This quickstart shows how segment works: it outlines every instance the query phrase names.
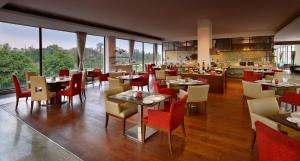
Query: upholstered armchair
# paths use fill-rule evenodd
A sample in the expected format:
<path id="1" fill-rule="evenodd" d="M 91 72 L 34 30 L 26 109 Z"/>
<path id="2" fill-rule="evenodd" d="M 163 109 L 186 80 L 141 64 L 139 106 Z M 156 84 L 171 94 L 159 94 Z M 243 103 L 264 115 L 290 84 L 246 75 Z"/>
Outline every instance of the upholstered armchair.
<path id="1" fill-rule="evenodd" d="M 27 103 L 28 97 L 31 97 L 31 92 L 28 90 L 22 91 L 20 83 L 18 77 L 14 74 L 13 73 L 12 79 L 15 87 L 16 95 L 16 103 L 15 110 L 17 111 L 19 100 L 21 98 L 26 98 L 26 101 Z"/>
<path id="2" fill-rule="evenodd" d="M 122 119 L 122 125 L 123 125 L 122 129 L 122 133 L 125 134 L 125 129 L 126 119 L 137 113 L 138 109 L 137 110 L 137 105 L 125 102 L 124 102 L 109 98 L 109 96 L 110 96 L 123 92 L 123 88 L 121 87 L 115 87 L 117 88 L 110 89 L 105 91 L 105 103 L 106 119 L 105 128 L 107 128 L 108 124 L 109 116 L 112 116 L 117 118 Z"/>
<path id="3" fill-rule="evenodd" d="M 160 82 L 160 81 L 165 80 L 166 80 L 166 75 L 165 70 L 156 70 L 155 75 L 156 80 Z"/>
<path id="4" fill-rule="evenodd" d="M 121 88 L 125 91 L 131 90 L 132 88 L 131 84 L 129 83 L 121 83 L 119 79 L 112 78 L 108 78 L 109 86 L 110 90 L 111 89 L 118 87 L 123 87 Z"/>
<path id="5" fill-rule="evenodd" d="M 31 88 L 30 83 L 27 83 L 30 81 L 30 77 L 33 76 L 37 76 L 37 73 L 35 72 L 25 72 L 25 76 L 27 88 L 27 90 L 30 90 L 30 86 Z"/>
<path id="6" fill-rule="evenodd" d="M 204 103 L 204 109 L 206 113 L 207 102 L 208 98 L 209 85 L 200 85 L 198 86 L 189 86 L 187 91 L 188 95 L 187 102 L 187 109 L 189 113 L 190 111 L 191 105 L 193 104 L 197 104 Z"/>

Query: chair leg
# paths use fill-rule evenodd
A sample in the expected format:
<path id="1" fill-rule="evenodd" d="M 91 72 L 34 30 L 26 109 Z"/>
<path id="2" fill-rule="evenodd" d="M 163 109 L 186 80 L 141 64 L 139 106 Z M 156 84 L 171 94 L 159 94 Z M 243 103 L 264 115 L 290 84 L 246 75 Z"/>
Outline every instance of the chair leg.
<path id="1" fill-rule="evenodd" d="M 73 109 L 73 96 L 70 96 L 70 104 Z"/>
<path id="2" fill-rule="evenodd" d="M 149 85 L 147 85 L 148 91 L 149 93 L 150 89 L 149 91 Z"/>
<path id="3" fill-rule="evenodd" d="M 32 114 L 34 103 L 34 101 L 31 101 L 31 114 Z"/>
<path id="4" fill-rule="evenodd" d="M 92 83 L 94 89 L 94 77 L 92 77 Z"/>
<path id="5" fill-rule="evenodd" d="M 183 132 L 184 137 L 186 137 L 186 130 L 185 132 L 184 120 L 181 125 Z"/>
<path id="6" fill-rule="evenodd" d="M 79 94 L 80 101 L 82 104 L 82 98 L 81 94 Z"/>
<path id="7" fill-rule="evenodd" d="M 16 104 L 15 111 L 17 111 L 18 106 L 19 102 L 19 98 L 17 96 L 16 100 Z"/>
<path id="8" fill-rule="evenodd" d="M 145 141 L 146 127 L 144 123 L 142 126 L 142 142 L 146 142 Z"/>
<path id="9" fill-rule="evenodd" d="M 253 151 L 256 140 L 256 133 L 253 129 L 253 137 L 251 149 L 251 153 Z"/>
<path id="10" fill-rule="evenodd" d="M 26 103 L 28 101 L 28 97 L 26 97 Z"/>
<path id="11" fill-rule="evenodd" d="M 123 118 L 122 123 L 123 124 L 122 127 L 122 132 L 124 136 L 125 134 L 125 130 L 126 120 L 127 119 Z"/>
<path id="12" fill-rule="evenodd" d="M 46 102 L 46 109 L 48 109 L 48 100 L 44 101 Z"/>
<path id="13" fill-rule="evenodd" d="M 110 114 L 106 113 L 106 117 L 105 128 L 107 129 L 109 117 L 109 115 Z"/>
<path id="14" fill-rule="evenodd" d="M 172 157 L 172 135 L 170 130 L 168 133 L 168 135 L 169 149 L 171 155 Z"/>
<path id="15" fill-rule="evenodd" d="M 83 94 L 86 100 L 86 93 L 84 89 Z"/>

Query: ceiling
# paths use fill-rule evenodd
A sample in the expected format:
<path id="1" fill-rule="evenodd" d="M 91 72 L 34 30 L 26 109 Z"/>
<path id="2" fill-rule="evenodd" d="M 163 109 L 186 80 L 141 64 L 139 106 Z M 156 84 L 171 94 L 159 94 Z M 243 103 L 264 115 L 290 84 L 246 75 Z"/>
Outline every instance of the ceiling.
<path id="1" fill-rule="evenodd" d="M 201 19 L 210 19 L 212 23 L 212 29 L 213 35 L 223 35 L 243 33 L 269 33 L 276 32 L 293 19 L 300 14 L 300 0 L 217 0 L 125 0 L 44 0 L 8 0 L 7 6 L 16 6 L 28 11 L 35 11 L 41 13 L 80 20 L 104 26 L 140 34 L 164 39 L 165 40 L 179 40 L 196 38 L 197 33 L 197 21 Z"/>
<path id="2" fill-rule="evenodd" d="M 300 41 L 300 16 L 298 17 L 293 21 L 276 33 L 275 37 L 274 38 L 275 41 Z"/>

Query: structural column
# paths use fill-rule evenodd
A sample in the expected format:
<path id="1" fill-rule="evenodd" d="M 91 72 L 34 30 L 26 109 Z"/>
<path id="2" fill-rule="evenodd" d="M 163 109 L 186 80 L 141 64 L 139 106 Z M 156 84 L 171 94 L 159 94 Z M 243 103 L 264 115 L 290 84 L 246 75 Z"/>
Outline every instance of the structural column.
<path id="1" fill-rule="evenodd" d="M 198 46 L 198 61 L 201 65 L 204 60 L 206 65 L 208 62 L 210 65 L 210 49 L 212 45 L 212 28 L 211 21 L 208 19 L 198 20 L 197 32 Z"/>
<path id="2" fill-rule="evenodd" d="M 133 40 L 129 40 L 129 64 L 133 63 L 131 62 L 133 57 L 134 47 L 134 45 L 135 41 Z"/>
<path id="3" fill-rule="evenodd" d="M 106 36 L 105 41 L 105 63 L 106 61 L 105 65 L 105 69 L 107 73 L 108 72 L 114 69 L 115 69 L 115 64 L 116 54 L 115 49 L 116 51 L 116 44 L 115 39 L 117 39 L 113 36 Z"/>
<path id="4" fill-rule="evenodd" d="M 157 43 L 154 43 L 153 48 L 153 63 L 156 64 L 157 64 L 156 59 L 157 61 Z"/>

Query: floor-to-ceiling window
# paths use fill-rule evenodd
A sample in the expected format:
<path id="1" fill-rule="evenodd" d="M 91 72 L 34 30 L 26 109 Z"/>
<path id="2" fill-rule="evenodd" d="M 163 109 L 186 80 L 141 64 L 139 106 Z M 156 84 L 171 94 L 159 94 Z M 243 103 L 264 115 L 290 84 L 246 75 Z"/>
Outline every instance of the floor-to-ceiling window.
<path id="1" fill-rule="evenodd" d="M 154 59 L 153 54 L 153 44 L 148 43 L 144 43 L 144 64 L 152 64 L 153 62 L 153 57 Z"/>
<path id="2" fill-rule="evenodd" d="M 103 72 L 104 70 L 104 59 L 105 61 L 104 54 L 104 37 L 100 36 L 97 36 L 87 35 L 85 48 L 84 59 L 84 67 L 85 69 L 94 68 L 100 68 Z"/>
<path id="3" fill-rule="evenodd" d="M 133 55 L 132 60 L 133 58 L 133 66 L 134 70 L 138 71 L 142 71 L 143 69 L 143 43 L 141 42 L 137 42 L 137 40 L 134 44 L 134 48 Z"/>
<path id="4" fill-rule="evenodd" d="M 43 44 L 43 75 L 48 76 L 57 76 L 60 69 L 77 69 L 78 65 L 77 47 L 76 34 L 74 33 L 55 30 L 45 29 L 42 30 Z"/>
<path id="5" fill-rule="evenodd" d="M 156 63 L 157 65 L 161 65 L 162 63 L 162 45 L 157 45 L 157 50 Z"/>
<path id="6" fill-rule="evenodd" d="M 281 67 L 285 65 L 286 64 L 291 64 L 293 63 L 293 59 L 295 59 L 294 50 L 295 52 L 295 45 L 276 45 L 274 46 L 275 52 L 275 60 L 279 67 Z"/>
<path id="7" fill-rule="evenodd" d="M 16 74 L 23 85 L 25 84 L 25 80 L 24 71 L 30 71 L 39 72 L 39 32 L 38 28 L 12 24 L 4 23 L 0 22 L 0 82 L 0 90 L 14 87 L 12 83 L 12 74 Z"/>
<path id="8" fill-rule="evenodd" d="M 128 40 L 120 39 L 116 39 L 116 49 L 115 64 L 128 64 L 129 62 L 129 42 Z"/>

